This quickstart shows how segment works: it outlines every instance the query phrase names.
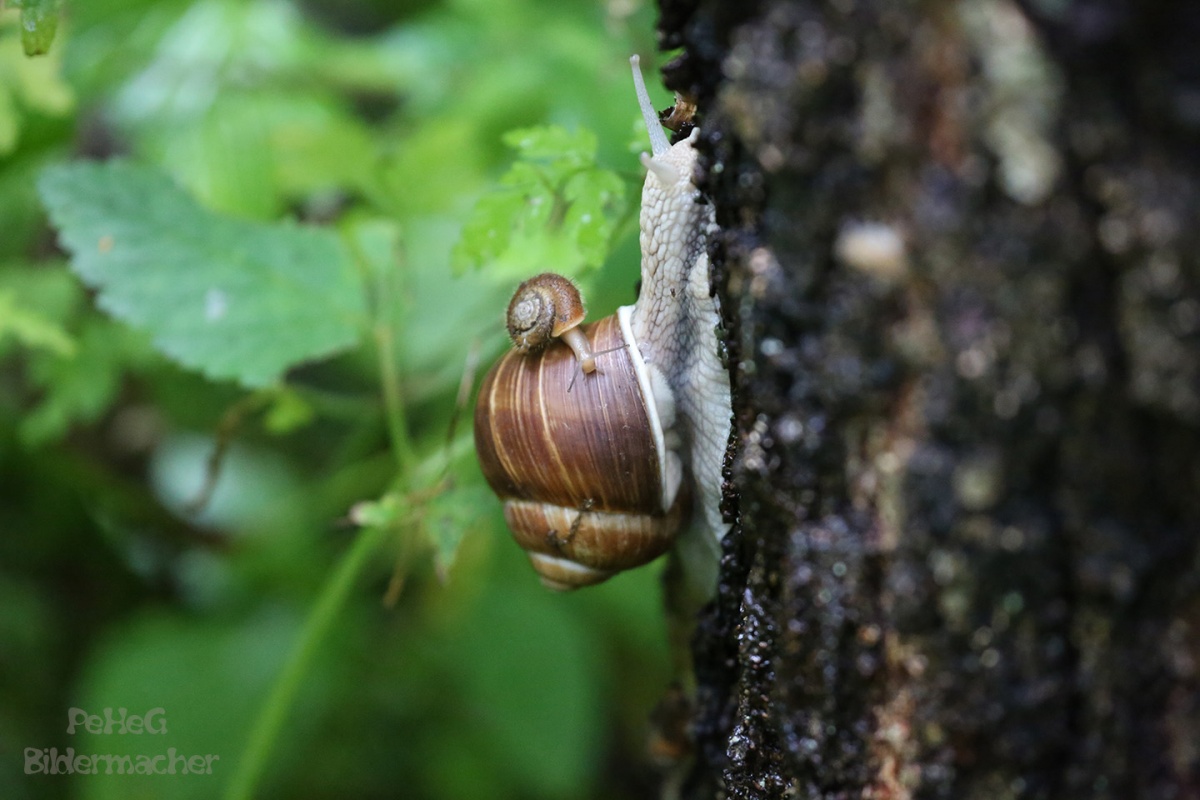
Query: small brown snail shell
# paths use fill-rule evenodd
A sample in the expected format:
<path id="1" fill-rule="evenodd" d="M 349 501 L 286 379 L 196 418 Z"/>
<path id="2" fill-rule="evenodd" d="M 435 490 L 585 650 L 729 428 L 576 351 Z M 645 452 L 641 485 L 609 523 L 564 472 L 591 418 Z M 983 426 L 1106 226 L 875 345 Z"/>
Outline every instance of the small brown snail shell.
<path id="1" fill-rule="evenodd" d="M 577 287 L 568 279 L 555 273 L 543 273 L 525 281 L 517 288 L 508 307 L 507 316 L 507 329 L 516 349 L 523 353 L 539 353 L 555 339 L 561 339 L 573 350 L 583 371 L 587 373 L 595 372 L 595 355 L 587 337 L 579 327 L 587 314 Z"/>
<path id="2" fill-rule="evenodd" d="M 598 349 L 613 349 L 602 370 L 569 388 L 576 370 L 572 351 L 560 344 L 551 344 L 540 356 L 530 358 L 513 349 L 483 378 L 475 415 L 476 446 L 484 476 L 504 504 L 506 521 L 547 587 L 563 590 L 599 583 L 619 571 L 651 561 L 671 547 L 686 511 L 678 456 L 666 447 L 658 407 L 646 402 L 648 374 L 638 354 L 625 346 L 630 308 L 582 328 Z"/>

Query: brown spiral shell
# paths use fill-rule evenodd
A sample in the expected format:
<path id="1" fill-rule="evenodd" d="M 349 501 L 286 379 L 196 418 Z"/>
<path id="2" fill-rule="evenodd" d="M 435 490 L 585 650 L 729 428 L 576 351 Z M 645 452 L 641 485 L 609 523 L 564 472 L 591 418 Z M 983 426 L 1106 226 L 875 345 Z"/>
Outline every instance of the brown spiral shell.
<path id="1" fill-rule="evenodd" d="M 491 488 L 505 501 L 505 517 L 519 544 L 527 551 L 544 584 L 562 590 L 599 583 L 619 571 L 648 562 L 670 548 L 683 519 L 686 499 L 660 452 L 662 435 L 654 436 L 658 416 L 646 404 L 634 359 L 627 346 L 616 314 L 582 328 L 597 350 L 610 350 L 598 371 L 574 382 L 578 368 L 570 348 L 555 343 L 533 358 L 511 350 L 492 368 L 482 382 L 475 414 L 475 441 L 483 473 Z"/>
<path id="2" fill-rule="evenodd" d="M 563 276 L 552 273 L 543 273 L 527 280 L 519 285 L 510 302 L 507 313 L 507 329 L 516 348 L 523 352 L 539 352 L 567 330 L 578 326 L 585 317 L 585 308 L 580 294 L 573 282 Z"/>

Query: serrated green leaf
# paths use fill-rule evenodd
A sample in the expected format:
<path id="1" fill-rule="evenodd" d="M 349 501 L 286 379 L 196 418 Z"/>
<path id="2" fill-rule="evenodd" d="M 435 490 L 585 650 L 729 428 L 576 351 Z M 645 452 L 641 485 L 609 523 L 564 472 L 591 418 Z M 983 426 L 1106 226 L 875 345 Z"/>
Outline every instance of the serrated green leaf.
<path id="1" fill-rule="evenodd" d="M 500 181 L 502 185 L 511 186 L 533 198 L 545 196 L 553 200 L 566 182 L 581 171 L 596 170 L 596 138 L 590 131 L 583 130 L 573 133 L 559 126 L 548 126 L 510 131 L 502 139 L 517 150 L 519 159 Z M 553 206 L 547 206 L 548 213 Z"/>
<path id="2" fill-rule="evenodd" d="M 472 266 L 477 266 L 497 259 L 509 246 L 512 236 L 512 222 L 517 218 L 524 201 L 519 193 L 508 191 L 485 195 L 477 203 L 470 217 L 464 226 L 461 235 L 452 252 L 452 268 L 459 274 Z"/>
<path id="3" fill-rule="evenodd" d="M 501 179 L 499 189 L 481 198 L 463 230 L 461 241 L 455 249 L 455 268 L 462 267 L 466 263 L 480 263 L 498 258 L 522 232 L 533 232 L 539 234 L 552 218 L 556 204 L 553 187 L 537 168 L 525 162 L 516 162 Z"/>
<path id="4" fill-rule="evenodd" d="M 519 195 L 530 196 L 537 196 L 541 195 L 552 196 L 552 185 L 543 168 L 524 161 L 516 161 L 500 180 L 500 186 L 509 188 Z"/>
<path id="5" fill-rule="evenodd" d="M 624 184 L 616 174 L 601 170 L 589 170 L 575 175 L 567 183 L 564 193 L 569 205 L 563 225 L 564 236 L 576 243 L 584 263 L 589 266 L 600 266 L 607 255 L 617 222 L 625 207 Z"/>
<path id="6" fill-rule="evenodd" d="M 502 274 L 515 267 L 517 275 L 528 273 L 530 264 L 554 265 L 560 271 L 572 272 L 599 267 L 608 255 L 618 223 L 626 209 L 625 184 L 616 173 L 598 167 L 595 162 L 596 137 L 588 131 L 570 132 L 557 126 L 513 130 L 503 136 L 505 142 L 519 151 L 519 159 L 499 181 L 499 188 L 481 198 L 463 228 L 461 238 L 453 250 L 452 263 L 456 270 L 488 264 Z"/>
<path id="7" fill-rule="evenodd" d="M 513 211 L 514 218 L 511 222 L 517 229 L 536 231 L 552 223 L 559 204 L 555 192 L 556 185 L 540 178 L 529 164 L 517 163 L 503 181 L 503 185 L 511 186 L 518 202 Z"/>
<path id="8" fill-rule="evenodd" d="M 71 268 L 89 285 L 99 290 L 97 304 L 111 315 L 151 334 L 155 346 L 164 354 L 215 379 L 234 379 L 251 388 L 275 382 L 287 368 L 354 345 L 364 323 L 364 302 L 359 278 L 341 241 L 330 231 L 287 224 L 261 224 L 226 218 L 205 210 L 159 171 L 122 161 L 103 163 L 78 162 L 46 169 L 38 187 L 66 248 L 73 253 Z"/>

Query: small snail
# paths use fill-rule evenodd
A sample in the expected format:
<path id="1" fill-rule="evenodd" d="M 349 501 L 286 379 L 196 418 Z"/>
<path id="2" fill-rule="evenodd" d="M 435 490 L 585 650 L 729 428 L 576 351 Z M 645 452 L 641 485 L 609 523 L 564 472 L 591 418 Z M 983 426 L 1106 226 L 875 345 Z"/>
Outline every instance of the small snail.
<path id="1" fill-rule="evenodd" d="M 654 152 L 641 158 L 648 171 L 643 190 L 640 230 L 642 284 L 638 302 L 592 324 L 583 324 L 582 301 L 557 306 L 559 296 L 579 295 L 567 279 L 545 273 L 521 284 L 509 307 L 509 327 L 516 346 L 492 368 L 482 382 L 475 413 L 476 446 L 484 476 L 504 502 L 506 521 L 547 587 L 563 590 L 599 583 L 619 571 L 647 563 L 671 547 L 687 519 L 691 500 L 697 504 L 683 538 L 700 557 L 684 557 L 685 564 L 697 564 L 695 583 L 710 585 L 714 579 L 720 540 L 728 529 L 719 509 L 722 486 L 721 469 L 731 422 L 729 380 L 718 354 L 716 300 L 711 296 L 706 242 L 714 228 L 713 213 L 692 183 L 697 131 L 671 147 L 646 92 L 636 56 L 630 60 L 639 101 Z M 570 392 L 577 362 L 587 375 Z M 605 353 L 601 369 L 596 369 L 596 357 Z"/>
<path id="2" fill-rule="evenodd" d="M 552 273 L 543 273 L 522 283 L 514 294 L 507 311 L 507 329 L 516 349 L 523 353 L 540 353 L 555 339 L 560 339 L 573 350 L 582 370 L 587 373 L 595 372 L 595 355 L 588 340 L 579 327 L 586 315 L 584 304 L 578 289 L 568 278 Z"/>

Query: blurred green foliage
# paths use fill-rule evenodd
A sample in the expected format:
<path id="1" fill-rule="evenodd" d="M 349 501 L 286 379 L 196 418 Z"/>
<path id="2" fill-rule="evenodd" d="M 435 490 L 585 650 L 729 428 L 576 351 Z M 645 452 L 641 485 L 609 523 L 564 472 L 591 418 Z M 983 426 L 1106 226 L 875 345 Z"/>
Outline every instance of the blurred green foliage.
<path id="1" fill-rule="evenodd" d="M 544 591 L 510 537 L 475 464 L 460 385 L 504 348 L 500 314 L 519 279 L 550 268 L 580 277 L 596 317 L 632 299 L 637 270 L 634 210 L 639 172 L 629 144 L 641 139 L 626 58 L 653 51 L 653 9 L 636 0 L 551 4 L 528 0 L 304 0 L 98 0 L 65 4 L 56 34 L 42 21 L 34 59 L 21 13 L 49 14 L 55 2 L 0 9 L 0 798 L 217 797 L 228 790 L 256 736 L 262 764 L 254 797 L 615 798 L 651 795 L 656 778 L 642 755 L 647 716 L 669 678 L 655 568 L 636 571 L 575 595 Z M 27 753 L 71 747 L 78 754 L 216 755 L 212 775 L 25 775 Z M 144 712 L 163 707 L 169 730 L 163 736 L 67 733 L 68 710 Z"/>

